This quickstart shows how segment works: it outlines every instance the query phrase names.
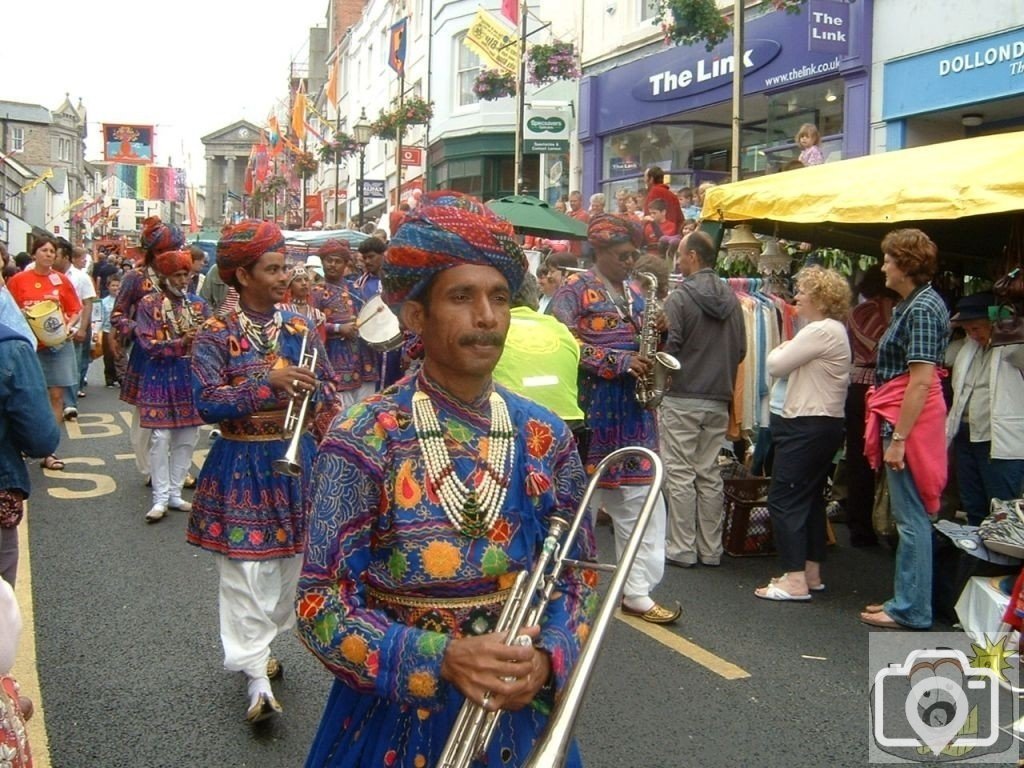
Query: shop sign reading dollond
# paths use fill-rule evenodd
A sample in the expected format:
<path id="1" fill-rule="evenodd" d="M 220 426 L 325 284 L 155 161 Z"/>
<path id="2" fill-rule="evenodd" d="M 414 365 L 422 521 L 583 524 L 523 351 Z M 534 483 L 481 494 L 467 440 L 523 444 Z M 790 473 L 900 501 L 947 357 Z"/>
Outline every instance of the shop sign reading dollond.
<path id="1" fill-rule="evenodd" d="M 687 97 L 731 83 L 735 57 L 712 52 L 678 68 L 668 69 L 650 75 L 646 80 L 634 86 L 632 96 L 641 101 L 660 101 Z M 749 41 L 744 51 L 743 66 L 745 75 L 764 67 L 777 57 L 783 48 L 776 40 L 761 39 Z M 731 45 L 731 41 L 720 47 Z"/>

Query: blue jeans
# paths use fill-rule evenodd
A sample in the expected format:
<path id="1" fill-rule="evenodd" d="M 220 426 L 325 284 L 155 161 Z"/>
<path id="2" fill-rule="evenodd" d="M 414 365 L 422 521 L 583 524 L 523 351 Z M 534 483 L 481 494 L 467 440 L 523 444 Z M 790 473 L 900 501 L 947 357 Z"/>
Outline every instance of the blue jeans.
<path id="1" fill-rule="evenodd" d="M 74 343 L 76 369 L 79 375 L 79 380 L 74 386 L 66 387 L 64 391 L 63 399 L 65 407 L 72 407 L 77 409 L 78 400 L 77 393 L 81 388 L 81 384 L 85 377 L 83 370 L 87 372 L 88 362 L 83 366 L 84 359 L 91 361 L 89 357 L 90 353 L 90 341 L 80 342 L 75 341 Z"/>
<path id="2" fill-rule="evenodd" d="M 954 440 L 957 473 L 962 509 L 967 513 L 969 525 L 979 525 L 988 514 L 991 499 L 1020 499 L 1024 480 L 1024 460 L 991 459 L 991 442 L 969 442 L 969 426 L 962 425 Z"/>
<path id="3" fill-rule="evenodd" d="M 889 492 L 891 513 L 895 522 L 899 538 L 895 559 L 894 596 L 885 603 L 884 610 L 888 616 L 902 625 L 915 629 L 928 629 L 932 622 L 933 528 L 909 470 L 896 471 L 886 467 L 886 480 Z M 886 439 L 885 448 L 890 443 Z"/>

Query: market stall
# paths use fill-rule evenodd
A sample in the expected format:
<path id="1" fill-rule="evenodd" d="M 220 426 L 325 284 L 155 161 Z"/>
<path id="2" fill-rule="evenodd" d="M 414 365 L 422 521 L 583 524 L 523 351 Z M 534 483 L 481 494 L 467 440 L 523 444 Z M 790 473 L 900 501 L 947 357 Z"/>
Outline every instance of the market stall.
<path id="1" fill-rule="evenodd" d="M 722 222 L 727 226 L 744 220 L 758 233 L 868 254 L 877 254 L 882 236 L 896 227 L 919 227 L 933 237 L 943 257 L 1000 267 L 1015 221 L 1019 227 L 1024 213 L 1024 132 L 1014 132 L 883 153 L 768 175 L 712 188 L 707 193 L 702 213 L 704 220 Z"/>

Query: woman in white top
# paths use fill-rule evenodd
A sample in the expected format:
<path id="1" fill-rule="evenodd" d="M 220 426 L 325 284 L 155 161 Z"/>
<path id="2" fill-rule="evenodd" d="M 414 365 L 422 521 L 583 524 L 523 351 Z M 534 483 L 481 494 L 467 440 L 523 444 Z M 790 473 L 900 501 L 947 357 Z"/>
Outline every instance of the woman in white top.
<path id="1" fill-rule="evenodd" d="M 777 548 L 784 574 L 754 591 L 758 598 L 779 601 L 809 601 L 812 592 L 824 590 L 820 570 L 826 547 L 826 515 L 824 490 L 834 456 L 843 440 L 845 402 L 852 356 L 844 321 L 851 302 L 851 291 L 844 277 L 834 271 L 815 266 L 802 270 L 796 277 L 798 315 L 807 323 L 793 339 L 778 346 L 767 357 L 768 372 L 777 380 L 772 390 L 770 427 L 775 454 L 768 503 Z"/>

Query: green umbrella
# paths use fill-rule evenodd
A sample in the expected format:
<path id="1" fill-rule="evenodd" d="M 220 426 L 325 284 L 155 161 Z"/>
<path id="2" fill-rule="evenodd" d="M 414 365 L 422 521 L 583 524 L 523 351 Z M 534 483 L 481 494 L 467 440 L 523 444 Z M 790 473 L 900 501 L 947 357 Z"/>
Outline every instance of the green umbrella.
<path id="1" fill-rule="evenodd" d="M 497 214 L 510 222 L 518 233 L 557 239 L 587 239 L 587 224 L 551 208 L 546 202 L 536 197 L 527 195 L 513 195 L 489 201 L 486 205 Z"/>

